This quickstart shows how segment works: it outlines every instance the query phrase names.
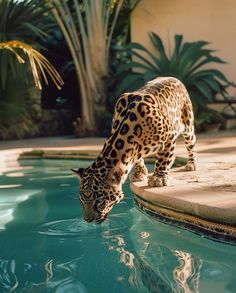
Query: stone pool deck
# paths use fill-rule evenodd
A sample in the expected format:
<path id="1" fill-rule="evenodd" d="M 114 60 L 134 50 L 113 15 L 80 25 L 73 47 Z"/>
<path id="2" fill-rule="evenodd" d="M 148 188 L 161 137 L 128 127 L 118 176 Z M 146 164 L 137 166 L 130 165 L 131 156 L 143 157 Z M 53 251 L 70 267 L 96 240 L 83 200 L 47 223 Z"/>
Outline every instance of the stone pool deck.
<path id="1" fill-rule="evenodd" d="M 153 188 L 148 187 L 146 181 L 131 184 L 131 189 L 135 195 L 135 201 L 139 208 L 150 214 L 180 221 L 186 226 L 193 225 L 201 229 L 209 231 L 216 231 L 223 235 L 229 235 L 236 239 L 236 130 L 232 131 L 202 134 L 197 135 L 198 170 L 193 172 L 182 172 L 180 167 L 171 170 L 169 187 Z M 0 142 L 0 171 L 3 172 L 7 165 L 17 159 L 23 151 L 40 150 L 45 150 L 49 151 L 54 150 L 61 152 L 54 157 L 63 157 L 63 152 L 69 154 L 71 158 L 75 157 L 71 151 L 79 151 L 82 155 L 86 154 L 85 158 L 89 158 L 90 153 L 92 159 L 101 149 L 105 139 L 101 138 L 89 138 L 77 139 L 70 137 L 51 137 L 47 138 L 28 139 L 13 141 L 8 141 Z M 176 155 L 180 157 L 186 157 L 186 151 L 182 138 L 177 143 Z"/>
<path id="2" fill-rule="evenodd" d="M 135 195 L 135 201 L 139 208 L 150 214 L 159 218 L 164 218 L 178 221 L 186 227 L 193 226 L 199 230 L 205 230 L 210 232 L 228 236 L 236 239 L 236 138 L 235 136 L 236 132 L 220 133 L 198 136 L 197 150 L 198 154 L 198 167 L 196 171 L 192 172 L 184 172 L 181 167 L 172 169 L 170 173 L 169 186 L 160 188 L 151 188 L 147 186 L 147 181 L 135 183 L 131 183 L 131 189 Z M 177 149 L 177 154 L 183 157 L 185 152 L 184 145 L 180 143 Z"/>

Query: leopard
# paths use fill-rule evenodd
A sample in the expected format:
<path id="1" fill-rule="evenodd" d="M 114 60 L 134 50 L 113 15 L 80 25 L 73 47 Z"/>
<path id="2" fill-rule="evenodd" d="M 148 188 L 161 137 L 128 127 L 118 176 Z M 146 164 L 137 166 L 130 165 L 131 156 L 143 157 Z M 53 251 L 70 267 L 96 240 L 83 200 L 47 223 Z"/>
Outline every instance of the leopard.
<path id="1" fill-rule="evenodd" d="M 124 194 L 121 188 L 129 175 L 131 182 L 137 182 L 146 180 L 149 187 L 163 187 L 168 185 L 169 172 L 175 158 L 175 153 L 176 141 L 179 135 L 182 134 L 188 154 L 187 162 L 184 171 L 192 171 L 196 170 L 196 153 L 195 149 L 196 141 L 196 137 L 194 127 L 194 114 L 191 99 L 185 86 L 179 79 L 172 77 L 157 77 L 148 82 L 140 89 L 122 94 L 117 100 L 112 121 L 111 131 L 103 146 L 103 148 L 94 162 L 86 168 L 71 169 L 77 175 L 80 181 L 80 193 L 79 198 L 82 206 L 83 214 L 83 219 L 88 222 L 101 223 L 105 220 L 113 207 L 123 199 Z M 151 155 L 155 157 L 154 170 L 152 174 L 148 174 L 148 170 L 144 162 L 144 158 Z M 133 173 L 129 172 L 133 169 Z"/>

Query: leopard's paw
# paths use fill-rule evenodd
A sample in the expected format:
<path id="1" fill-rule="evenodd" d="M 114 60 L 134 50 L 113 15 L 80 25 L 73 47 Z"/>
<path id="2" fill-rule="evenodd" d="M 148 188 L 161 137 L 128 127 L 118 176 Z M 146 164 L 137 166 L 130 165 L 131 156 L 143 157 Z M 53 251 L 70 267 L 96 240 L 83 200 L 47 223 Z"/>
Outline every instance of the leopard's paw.
<path id="1" fill-rule="evenodd" d="M 143 181 L 147 179 L 147 174 L 141 173 L 132 173 L 129 177 L 131 182 L 138 182 Z"/>
<path id="2" fill-rule="evenodd" d="M 167 176 L 163 176 L 151 175 L 148 180 L 148 186 L 153 187 L 157 187 L 168 186 L 168 178 Z"/>
<path id="3" fill-rule="evenodd" d="M 188 162 L 184 167 L 183 171 L 195 171 L 196 169 L 196 164 L 192 162 Z"/>

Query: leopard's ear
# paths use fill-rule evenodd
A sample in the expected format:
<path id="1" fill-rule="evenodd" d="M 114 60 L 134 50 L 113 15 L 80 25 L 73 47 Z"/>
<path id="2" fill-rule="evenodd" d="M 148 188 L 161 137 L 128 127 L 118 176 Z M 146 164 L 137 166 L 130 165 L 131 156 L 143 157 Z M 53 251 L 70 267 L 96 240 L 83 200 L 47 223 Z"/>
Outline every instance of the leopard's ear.
<path id="1" fill-rule="evenodd" d="M 71 169 L 71 171 L 73 171 L 79 178 L 80 180 L 82 177 L 85 169 L 83 168 L 79 168 L 77 169 Z"/>
<path id="2" fill-rule="evenodd" d="M 108 183 L 111 185 L 115 186 L 119 185 L 123 183 L 123 177 L 124 173 L 122 169 L 119 167 L 115 167 L 111 169 L 108 174 L 107 179 Z"/>

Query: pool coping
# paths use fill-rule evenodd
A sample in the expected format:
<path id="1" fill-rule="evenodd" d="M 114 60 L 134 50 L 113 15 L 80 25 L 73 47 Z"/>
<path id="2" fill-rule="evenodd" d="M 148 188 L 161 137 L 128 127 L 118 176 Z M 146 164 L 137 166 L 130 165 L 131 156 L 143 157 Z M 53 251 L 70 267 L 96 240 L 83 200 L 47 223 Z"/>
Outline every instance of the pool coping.
<path id="1" fill-rule="evenodd" d="M 219 182 L 215 182 L 217 176 L 213 177 L 208 167 L 204 169 L 201 165 L 201 170 L 190 172 L 181 171 L 182 168 L 175 168 L 170 171 L 170 182 L 169 186 L 159 187 L 149 187 L 146 181 L 131 183 L 130 187 L 133 192 L 145 201 L 176 211 L 189 214 L 220 223 L 225 223 L 236 227 L 236 189 L 234 177 L 236 173 L 236 164 L 233 163 L 231 168 L 227 173 L 227 177 L 219 170 L 214 172 L 214 175 L 223 176 Z M 204 180 L 204 172 L 209 172 L 206 180 Z M 222 186 L 222 181 L 224 182 Z"/>
<path id="2" fill-rule="evenodd" d="M 144 200 L 136 195 L 135 196 L 134 200 L 136 206 L 140 211 L 149 216 L 159 221 L 188 230 L 190 230 L 198 234 L 203 234 L 207 237 L 217 239 L 218 241 L 229 242 L 235 245 L 236 237 L 236 229 L 234 226 L 230 226 L 223 224 L 216 223 L 209 220 L 203 219 L 189 214 L 176 211 L 153 204 Z"/>
<path id="3" fill-rule="evenodd" d="M 199 166 L 197 171 L 189 172 L 182 171 L 183 168 L 177 168 L 171 169 L 170 176 L 170 186 L 152 188 L 148 186 L 147 181 L 138 182 L 130 184 L 130 188 L 133 193 L 136 206 L 144 212 L 152 217 L 172 222 L 177 221 L 182 227 L 197 231 L 201 231 L 206 235 L 222 239 L 236 243 L 236 180 L 235 176 L 236 172 L 236 156 L 232 156 L 233 162 L 228 161 L 224 162 L 200 162 Z"/>
<path id="4" fill-rule="evenodd" d="M 169 207 L 165 207 L 155 204 L 152 202 L 148 201 L 134 193 L 134 201 L 137 208 L 144 213 L 149 216 L 162 222 L 163 222 L 189 230 L 190 230 L 199 234 L 203 233 L 207 237 L 214 238 L 221 241 L 228 242 L 235 244 L 236 238 L 236 227 L 229 225 L 221 223 L 214 222 L 209 219 L 200 218 L 191 214 L 171 209 Z"/>

